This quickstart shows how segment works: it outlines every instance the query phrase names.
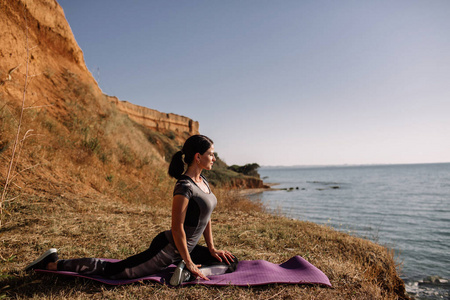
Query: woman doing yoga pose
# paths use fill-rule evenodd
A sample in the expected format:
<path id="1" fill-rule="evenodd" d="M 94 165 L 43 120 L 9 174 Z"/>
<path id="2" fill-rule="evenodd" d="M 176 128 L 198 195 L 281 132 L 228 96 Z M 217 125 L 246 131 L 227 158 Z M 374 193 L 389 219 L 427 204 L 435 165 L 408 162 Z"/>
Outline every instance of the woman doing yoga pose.
<path id="1" fill-rule="evenodd" d="M 178 285 L 184 281 L 192 280 L 199 277 L 208 281 L 207 276 L 221 274 L 234 271 L 239 261 L 229 251 L 217 250 L 214 245 L 211 224 L 211 214 L 217 203 L 217 199 L 211 190 L 206 178 L 201 175 L 202 170 L 210 170 L 216 160 L 214 153 L 214 146 L 212 140 L 202 135 L 194 135 L 187 139 L 182 149 L 173 156 L 169 168 L 169 175 L 177 179 L 173 194 L 171 229 L 160 233 L 153 240 L 149 248 L 143 252 L 117 262 L 110 262 L 96 258 L 85 258 L 58 260 L 57 250 L 53 248 L 47 251 L 37 259 L 27 266 L 26 270 L 41 269 L 76 272 L 87 275 L 99 275 L 113 279 L 130 278 L 137 278 L 156 273 L 174 263 L 178 265 L 170 281 L 171 285 Z M 207 247 L 196 244 L 203 234 Z"/>

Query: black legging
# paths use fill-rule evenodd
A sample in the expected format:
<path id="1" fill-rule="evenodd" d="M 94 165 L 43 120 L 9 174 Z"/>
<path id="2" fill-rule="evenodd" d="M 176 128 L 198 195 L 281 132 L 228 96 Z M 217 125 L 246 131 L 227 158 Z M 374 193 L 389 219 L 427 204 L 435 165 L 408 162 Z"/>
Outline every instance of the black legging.
<path id="1" fill-rule="evenodd" d="M 117 262 L 110 262 L 96 258 L 86 258 L 63 260 L 58 261 L 57 268 L 60 271 L 69 271 L 87 275 L 100 275 L 105 277 L 114 279 L 125 278 L 137 278 L 156 273 L 165 268 L 172 263 L 176 264 L 181 261 L 178 252 L 174 246 L 170 244 L 163 231 L 155 237 L 147 250 Z M 224 262 L 220 262 L 211 255 L 207 247 L 196 245 L 190 254 L 194 263 L 202 265 L 202 267 L 216 265 L 222 265 L 227 266 L 222 273 L 234 272 L 238 263 L 237 257 L 229 266 Z"/>

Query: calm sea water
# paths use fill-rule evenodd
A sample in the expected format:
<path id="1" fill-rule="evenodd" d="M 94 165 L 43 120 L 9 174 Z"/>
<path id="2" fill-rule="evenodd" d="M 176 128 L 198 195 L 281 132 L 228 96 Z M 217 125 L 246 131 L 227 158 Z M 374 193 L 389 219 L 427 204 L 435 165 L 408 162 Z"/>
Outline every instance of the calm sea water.
<path id="1" fill-rule="evenodd" d="M 266 183 L 276 183 L 275 188 L 284 190 L 267 191 L 254 196 L 259 198 L 271 208 L 280 210 L 287 216 L 301 220 L 306 220 L 331 226 L 339 230 L 369 239 L 395 250 L 398 262 L 402 262 L 401 275 L 405 282 L 409 293 L 420 299 L 449 299 L 450 257 L 450 163 L 440 164 L 322 167 L 259 168 L 259 173 Z M 428 283 L 430 276 L 438 276 L 440 283 Z"/>

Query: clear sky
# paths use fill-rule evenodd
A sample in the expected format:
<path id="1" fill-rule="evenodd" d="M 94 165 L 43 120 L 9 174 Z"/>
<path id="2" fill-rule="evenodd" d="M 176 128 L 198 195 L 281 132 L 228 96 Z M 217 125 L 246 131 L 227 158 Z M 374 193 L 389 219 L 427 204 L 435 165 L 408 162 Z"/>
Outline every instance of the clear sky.
<path id="1" fill-rule="evenodd" d="M 152 0 L 146 1 L 126 0 L 59 0 L 90 70 L 106 94 L 163 112 L 184 115 L 200 122 L 200 132 L 212 138 L 219 156 L 230 165 L 256 162 L 262 165 L 307 165 L 450 162 L 450 0 L 380 0 L 374 1 L 336 0 L 203 0 Z"/>

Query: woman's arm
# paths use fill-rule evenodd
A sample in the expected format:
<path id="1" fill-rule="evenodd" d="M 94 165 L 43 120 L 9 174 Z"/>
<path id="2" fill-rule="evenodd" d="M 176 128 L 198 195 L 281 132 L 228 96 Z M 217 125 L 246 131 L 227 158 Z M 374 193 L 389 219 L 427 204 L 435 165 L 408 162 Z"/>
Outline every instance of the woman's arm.
<path id="1" fill-rule="evenodd" d="M 234 257 L 229 251 L 217 250 L 215 249 L 214 245 L 212 232 L 211 219 L 210 219 L 203 233 L 206 243 L 211 254 L 214 257 L 221 262 L 222 262 L 222 257 L 228 265 L 229 263 L 230 265 L 230 261 L 234 261 Z"/>
<path id="2" fill-rule="evenodd" d="M 192 260 L 189 253 L 187 246 L 187 241 L 186 236 L 183 225 L 185 220 L 189 199 L 184 196 L 180 195 L 175 195 L 173 199 L 172 210 L 172 233 L 175 244 L 180 255 L 184 261 L 187 267 L 193 274 L 195 276 L 208 280 L 208 278 L 202 274 L 200 270 L 198 270 L 199 265 L 195 265 Z"/>
<path id="3" fill-rule="evenodd" d="M 212 232 L 211 219 L 210 219 L 203 233 L 204 238 L 208 248 L 210 251 L 215 249 L 214 246 Z"/>

